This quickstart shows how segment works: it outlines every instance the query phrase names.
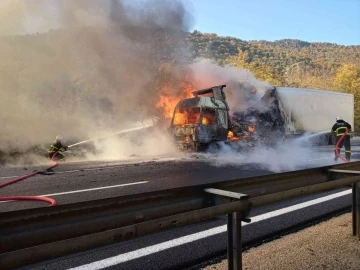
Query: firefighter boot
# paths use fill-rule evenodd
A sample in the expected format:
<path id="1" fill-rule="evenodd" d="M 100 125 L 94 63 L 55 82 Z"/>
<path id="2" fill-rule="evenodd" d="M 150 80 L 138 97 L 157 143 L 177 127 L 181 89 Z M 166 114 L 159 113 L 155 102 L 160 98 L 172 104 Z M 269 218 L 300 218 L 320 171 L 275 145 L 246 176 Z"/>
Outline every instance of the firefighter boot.
<path id="1" fill-rule="evenodd" d="M 346 151 L 345 156 L 347 161 L 350 161 L 351 157 L 351 153 L 347 152 Z"/>

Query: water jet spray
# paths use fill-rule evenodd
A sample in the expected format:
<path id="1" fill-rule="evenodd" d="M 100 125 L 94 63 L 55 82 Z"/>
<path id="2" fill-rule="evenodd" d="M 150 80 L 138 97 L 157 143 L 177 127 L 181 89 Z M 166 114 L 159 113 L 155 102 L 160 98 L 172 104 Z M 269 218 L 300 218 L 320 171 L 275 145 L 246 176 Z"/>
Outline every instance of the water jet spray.
<path id="1" fill-rule="evenodd" d="M 70 148 L 79 145 L 89 142 L 93 141 L 100 140 L 115 136 L 120 134 L 124 134 L 139 130 L 140 130 L 144 129 L 149 128 L 154 125 L 146 126 L 135 128 L 125 130 L 117 132 L 107 136 L 103 137 L 90 139 L 79 142 L 68 146 L 68 148 Z"/>

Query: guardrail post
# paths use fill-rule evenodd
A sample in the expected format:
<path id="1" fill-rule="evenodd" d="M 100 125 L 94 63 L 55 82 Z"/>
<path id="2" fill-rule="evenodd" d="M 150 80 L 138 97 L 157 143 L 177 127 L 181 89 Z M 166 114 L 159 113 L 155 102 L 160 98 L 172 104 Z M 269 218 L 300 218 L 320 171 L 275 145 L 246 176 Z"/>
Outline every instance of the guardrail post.
<path id="1" fill-rule="evenodd" d="M 228 237 L 227 248 L 228 268 L 228 270 L 233 270 L 234 265 L 233 260 L 233 215 L 235 214 L 231 213 L 229 214 L 227 214 L 227 233 Z"/>
<path id="2" fill-rule="evenodd" d="M 360 241 L 360 188 L 359 177 L 357 176 L 355 181 L 353 179 L 352 184 L 352 222 L 353 236 L 357 236 Z M 350 182 L 354 177 L 355 175 L 360 175 L 360 171 L 358 169 L 357 171 L 353 170 L 330 169 L 329 169 L 328 171 L 332 173 L 347 174 L 353 175 L 353 177 L 349 178 Z"/>
<path id="3" fill-rule="evenodd" d="M 360 183 L 354 183 L 352 186 L 352 219 L 353 231 L 353 235 L 358 237 L 360 240 Z"/>
<path id="4" fill-rule="evenodd" d="M 228 219 L 227 230 L 228 228 L 228 269 L 231 270 L 242 270 L 242 230 L 241 225 L 243 214 L 238 212 L 234 212 L 236 213 L 229 214 L 227 215 Z"/>
<path id="5" fill-rule="evenodd" d="M 241 229 L 242 214 L 238 212 L 237 212 L 233 214 L 233 231 L 234 229 L 233 238 L 233 243 L 234 263 L 234 268 L 232 269 L 241 270 L 242 268 L 242 227 Z"/>
<path id="6" fill-rule="evenodd" d="M 227 249 L 228 253 L 228 270 L 242 270 L 242 233 L 241 229 L 242 221 L 243 221 L 248 223 L 252 221 L 248 217 L 251 205 L 249 202 L 249 208 L 241 212 L 235 212 L 227 214 L 227 221 L 228 243 Z M 227 198 L 231 202 L 235 201 L 248 200 L 249 195 L 245 194 L 229 191 L 212 188 L 208 188 L 203 190 L 210 194 L 219 196 L 223 198 Z"/>

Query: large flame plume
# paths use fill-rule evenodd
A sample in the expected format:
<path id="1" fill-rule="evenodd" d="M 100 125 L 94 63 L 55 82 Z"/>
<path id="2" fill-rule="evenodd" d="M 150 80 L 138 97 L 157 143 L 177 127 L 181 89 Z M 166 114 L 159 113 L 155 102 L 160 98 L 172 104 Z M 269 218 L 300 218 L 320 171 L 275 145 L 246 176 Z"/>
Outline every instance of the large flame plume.
<path id="1" fill-rule="evenodd" d="M 178 90 L 175 94 L 169 83 L 167 83 L 162 87 L 161 92 L 159 99 L 156 104 L 156 107 L 162 110 L 163 112 L 163 116 L 167 119 L 171 119 L 173 115 L 174 109 L 177 103 L 182 99 L 186 98 L 190 98 L 192 97 L 192 93 L 195 89 L 191 83 L 186 82 L 182 82 L 179 86 L 179 92 Z"/>

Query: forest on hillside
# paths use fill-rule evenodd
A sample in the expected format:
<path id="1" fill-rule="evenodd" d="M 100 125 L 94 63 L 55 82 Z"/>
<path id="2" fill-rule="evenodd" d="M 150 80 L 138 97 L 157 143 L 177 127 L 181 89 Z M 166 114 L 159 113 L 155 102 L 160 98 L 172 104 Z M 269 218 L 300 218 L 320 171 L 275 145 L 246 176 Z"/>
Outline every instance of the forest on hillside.
<path id="1" fill-rule="evenodd" d="M 256 78 L 266 81 L 276 86 L 302 87 L 343 92 L 354 94 L 355 100 L 355 126 L 359 131 L 360 127 L 360 45 L 352 46 L 347 46 L 329 43 L 315 42 L 310 43 L 305 41 L 290 39 L 285 39 L 272 42 L 260 40 L 261 41 L 246 41 L 232 37 L 224 37 L 211 33 L 202 33 L 198 31 L 194 31 L 187 36 L 188 45 L 191 49 L 193 58 L 201 57 L 214 59 L 221 65 L 229 64 L 240 69 L 248 69 L 254 74 Z"/>
<path id="2" fill-rule="evenodd" d="M 159 98 L 162 92 L 150 89 L 158 89 L 167 81 L 171 81 L 174 85 L 180 81 L 181 67 L 198 58 L 214 59 L 221 66 L 230 65 L 236 68 L 250 70 L 256 78 L 277 86 L 304 87 L 345 92 L 355 94 L 356 128 L 360 129 L 360 46 L 348 46 L 326 43 L 311 43 L 299 40 L 285 39 L 272 42 L 266 41 L 246 41 L 232 37 L 224 37 L 214 34 L 195 31 L 188 33 L 172 32 L 165 29 L 159 29 L 142 31 L 132 28 L 122 28 L 120 37 L 127 37 L 123 41 L 118 38 L 119 29 L 110 30 L 87 28 L 81 28 L 68 31 L 62 29 L 22 36 L 6 36 L 0 38 L 0 88 L 3 94 L 0 105 L 12 113 L 0 115 L 0 120 L 5 123 L 7 118 L 16 117 L 19 122 L 24 114 L 37 120 L 41 115 L 44 123 L 53 119 L 52 114 L 62 118 L 58 123 L 66 121 L 73 126 L 78 125 L 75 118 L 82 119 L 91 112 L 91 117 L 88 122 L 81 121 L 82 126 L 78 128 L 80 132 L 90 126 L 98 125 L 101 119 L 105 119 L 109 127 L 120 122 L 122 118 L 128 118 L 140 111 L 146 112 Z M 22 104 L 29 103 L 38 105 L 36 114 L 21 108 Z M 8 134 L 18 134 L 15 126 L 9 126 Z M 136 104 L 136 111 L 128 104 Z"/>
<path id="3" fill-rule="evenodd" d="M 195 31 L 187 35 L 187 40 L 192 52 L 192 58 L 200 57 L 216 59 L 217 62 L 222 65 L 230 63 L 237 66 L 244 65 L 265 79 L 272 81 L 274 84 L 292 86 L 296 87 L 301 86 L 321 88 L 325 89 L 334 88 L 332 84 L 332 80 L 334 76 L 343 65 L 354 66 L 360 65 L 360 46 L 347 46 L 328 43 L 311 43 L 299 40 L 285 39 L 272 42 L 264 41 L 245 41 L 231 37 L 223 37 L 212 34 L 202 33 Z M 269 74 L 261 74 L 260 70 L 264 72 Z"/>

